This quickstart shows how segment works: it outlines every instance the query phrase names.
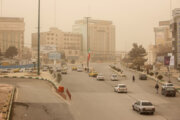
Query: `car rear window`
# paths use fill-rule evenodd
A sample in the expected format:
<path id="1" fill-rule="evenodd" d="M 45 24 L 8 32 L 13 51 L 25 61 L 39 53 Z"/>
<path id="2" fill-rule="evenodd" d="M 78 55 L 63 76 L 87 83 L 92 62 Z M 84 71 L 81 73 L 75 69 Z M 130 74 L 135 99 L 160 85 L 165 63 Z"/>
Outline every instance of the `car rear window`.
<path id="1" fill-rule="evenodd" d="M 175 90 L 175 89 L 171 87 L 169 87 L 165 89 L 169 90 Z"/>
<path id="2" fill-rule="evenodd" d="M 125 85 L 119 85 L 119 87 L 124 88 L 127 86 Z"/>
<path id="3" fill-rule="evenodd" d="M 112 75 L 113 77 L 117 77 L 117 75 Z"/>
<path id="4" fill-rule="evenodd" d="M 142 106 L 152 106 L 152 103 L 148 102 L 142 102 Z"/>
<path id="5" fill-rule="evenodd" d="M 173 84 L 167 84 L 167 86 L 173 86 Z"/>

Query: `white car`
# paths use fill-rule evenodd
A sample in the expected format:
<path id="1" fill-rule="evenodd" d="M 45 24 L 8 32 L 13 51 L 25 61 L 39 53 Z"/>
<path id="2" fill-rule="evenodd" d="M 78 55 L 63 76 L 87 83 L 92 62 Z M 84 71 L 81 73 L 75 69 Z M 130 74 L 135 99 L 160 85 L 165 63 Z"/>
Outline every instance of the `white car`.
<path id="1" fill-rule="evenodd" d="M 178 82 L 180 82 L 180 76 L 177 78 Z"/>
<path id="2" fill-rule="evenodd" d="M 77 68 L 77 72 L 83 72 L 83 68 L 79 67 Z"/>
<path id="3" fill-rule="evenodd" d="M 26 71 L 25 68 L 21 68 L 20 71 L 21 72 L 25 72 Z"/>
<path id="4" fill-rule="evenodd" d="M 111 77 L 112 82 L 113 81 L 117 81 L 118 79 L 118 75 L 116 74 L 112 74 Z"/>
<path id="5" fill-rule="evenodd" d="M 173 83 L 165 83 L 162 85 L 162 89 L 166 88 L 167 87 L 174 87 Z"/>
<path id="6" fill-rule="evenodd" d="M 127 93 L 127 86 L 124 84 L 118 84 L 118 85 L 114 87 L 114 92 L 116 92 L 121 93 L 119 92 Z"/>
<path id="7" fill-rule="evenodd" d="M 154 114 L 155 110 L 155 108 L 152 103 L 146 100 L 139 100 L 135 102 L 132 106 L 133 110 L 138 111 L 140 114 L 145 113 L 149 113 Z"/>
<path id="8" fill-rule="evenodd" d="M 104 76 L 102 74 L 98 74 L 96 78 L 98 80 L 104 80 Z"/>

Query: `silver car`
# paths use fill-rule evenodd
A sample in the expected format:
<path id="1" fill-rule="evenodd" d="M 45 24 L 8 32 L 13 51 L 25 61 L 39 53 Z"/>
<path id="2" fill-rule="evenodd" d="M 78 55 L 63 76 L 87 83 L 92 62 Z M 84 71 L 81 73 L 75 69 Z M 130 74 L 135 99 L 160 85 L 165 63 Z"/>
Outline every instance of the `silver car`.
<path id="1" fill-rule="evenodd" d="M 98 74 L 96 79 L 99 80 L 104 80 L 104 78 L 103 74 Z"/>
<path id="2" fill-rule="evenodd" d="M 134 110 L 140 113 L 140 114 L 145 113 L 149 113 L 154 114 L 155 110 L 155 108 L 152 103 L 146 100 L 139 100 L 135 102 L 132 106 L 133 110 Z"/>
<path id="3" fill-rule="evenodd" d="M 119 92 L 123 93 L 127 93 L 127 86 L 124 84 L 118 84 L 118 85 L 114 87 L 114 92 L 116 92 L 121 93 Z"/>
<path id="4" fill-rule="evenodd" d="M 118 75 L 116 74 L 112 74 L 111 76 L 111 80 L 114 81 L 118 81 Z"/>

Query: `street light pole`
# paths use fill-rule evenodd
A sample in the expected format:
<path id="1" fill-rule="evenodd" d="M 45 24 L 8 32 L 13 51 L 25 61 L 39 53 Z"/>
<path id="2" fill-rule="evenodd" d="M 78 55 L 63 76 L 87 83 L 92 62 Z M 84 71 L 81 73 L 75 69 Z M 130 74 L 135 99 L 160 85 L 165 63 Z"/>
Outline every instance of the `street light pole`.
<path id="1" fill-rule="evenodd" d="M 89 36 L 88 29 L 89 25 L 88 27 L 89 18 L 91 17 L 86 17 L 87 22 L 86 20 L 87 26 L 87 52 L 88 54 L 89 46 Z M 88 55 L 87 58 L 87 67 L 89 70 L 89 64 Z"/>
<path id="2" fill-rule="evenodd" d="M 38 0 L 38 52 L 37 56 L 38 54 L 37 58 L 38 56 L 38 62 L 37 60 L 38 63 L 38 67 L 37 65 L 38 68 L 37 75 L 40 75 L 40 0 Z"/>

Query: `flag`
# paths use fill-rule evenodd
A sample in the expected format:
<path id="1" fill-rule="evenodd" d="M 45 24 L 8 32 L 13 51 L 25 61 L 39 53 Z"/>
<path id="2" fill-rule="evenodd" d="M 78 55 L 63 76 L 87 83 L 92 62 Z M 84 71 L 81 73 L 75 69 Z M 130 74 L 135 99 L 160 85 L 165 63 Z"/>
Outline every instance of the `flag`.
<path id="1" fill-rule="evenodd" d="M 169 65 L 170 63 L 170 56 L 164 56 L 164 65 Z"/>
<path id="2" fill-rule="evenodd" d="M 88 51 L 88 62 L 90 59 L 90 48 Z"/>

